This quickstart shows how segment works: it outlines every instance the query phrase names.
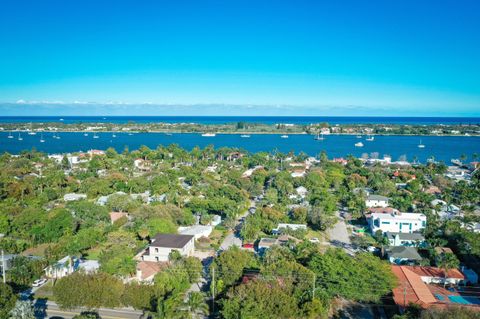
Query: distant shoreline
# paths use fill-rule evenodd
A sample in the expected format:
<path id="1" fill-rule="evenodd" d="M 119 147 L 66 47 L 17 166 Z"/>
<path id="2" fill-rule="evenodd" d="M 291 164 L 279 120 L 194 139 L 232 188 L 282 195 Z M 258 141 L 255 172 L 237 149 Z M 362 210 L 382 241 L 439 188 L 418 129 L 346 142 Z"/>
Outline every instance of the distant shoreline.
<path id="1" fill-rule="evenodd" d="M 179 131 L 158 131 L 154 130 L 150 131 L 116 131 L 110 130 L 98 131 L 76 130 L 45 130 L 43 131 L 33 131 L 38 134 L 45 133 L 78 133 L 99 134 L 103 133 L 114 134 L 151 134 L 195 134 L 200 135 L 206 132 L 189 131 L 191 132 Z M 461 134 L 389 134 L 381 133 L 383 134 L 375 133 L 366 134 L 346 133 L 332 133 L 323 135 L 327 138 L 329 135 L 340 136 L 359 136 L 366 137 L 367 135 L 376 136 L 408 136 L 453 137 L 480 137 L 480 134 L 463 135 Z M 207 132 L 219 135 L 309 135 L 313 136 L 317 135 L 306 132 L 290 132 L 286 131 L 270 132 L 258 132 L 254 131 L 250 132 L 224 132 L 220 131 L 218 132 Z M 0 130 L 0 132 L 12 133 L 23 133 L 27 134 L 32 131 L 26 130 Z"/>

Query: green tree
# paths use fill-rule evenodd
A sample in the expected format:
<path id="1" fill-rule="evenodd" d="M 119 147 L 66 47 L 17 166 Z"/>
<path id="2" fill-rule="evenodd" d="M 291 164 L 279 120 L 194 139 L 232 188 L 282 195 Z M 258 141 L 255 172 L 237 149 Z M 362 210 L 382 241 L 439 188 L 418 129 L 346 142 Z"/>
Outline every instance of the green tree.
<path id="1" fill-rule="evenodd" d="M 7 284 L 0 283 L 0 318 L 8 318 L 9 313 L 14 307 L 16 303 L 16 297 L 11 287 Z"/>
<path id="2" fill-rule="evenodd" d="M 17 301 L 14 308 L 10 311 L 10 318 L 13 319 L 35 319 L 35 310 L 32 302 L 30 301 Z"/>

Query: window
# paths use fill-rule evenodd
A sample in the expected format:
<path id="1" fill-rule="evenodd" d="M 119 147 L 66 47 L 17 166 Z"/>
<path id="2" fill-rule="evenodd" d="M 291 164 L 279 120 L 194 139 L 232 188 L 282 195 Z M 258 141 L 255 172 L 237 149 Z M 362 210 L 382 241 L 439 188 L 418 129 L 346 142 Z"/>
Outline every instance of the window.
<path id="1" fill-rule="evenodd" d="M 422 221 L 422 226 L 425 227 L 426 227 L 426 221 Z"/>
<path id="2" fill-rule="evenodd" d="M 380 227 L 380 220 L 379 219 L 375 219 L 374 222 L 374 226 L 379 227 Z"/>
<path id="3" fill-rule="evenodd" d="M 158 253 L 159 252 L 158 248 L 155 248 L 155 253 Z"/>
<path id="4" fill-rule="evenodd" d="M 382 224 L 389 225 L 391 223 L 389 222 L 384 222 L 386 221 L 382 222 Z"/>
<path id="5" fill-rule="evenodd" d="M 156 261 L 158 262 L 159 261 L 159 257 L 155 257 Z"/>

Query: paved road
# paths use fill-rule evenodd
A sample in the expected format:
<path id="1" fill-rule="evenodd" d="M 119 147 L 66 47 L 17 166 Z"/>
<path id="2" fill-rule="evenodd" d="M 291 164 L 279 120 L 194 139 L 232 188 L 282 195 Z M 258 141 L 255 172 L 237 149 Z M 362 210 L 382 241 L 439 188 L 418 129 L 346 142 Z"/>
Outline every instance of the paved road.
<path id="1" fill-rule="evenodd" d="M 246 218 L 249 214 L 249 213 L 248 209 L 245 213 L 238 217 L 236 224 L 234 228 L 234 231 L 228 234 L 220 246 L 220 250 L 227 250 L 232 246 L 236 245 L 234 246 L 242 247 L 242 241 L 239 235 L 238 235 L 242 225 L 242 218 Z M 254 200 L 250 201 L 250 207 L 256 207 L 256 204 Z"/>
<path id="2" fill-rule="evenodd" d="M 329 238 L 329 244 L 336 247 L 340 247 L 345 249 L 349 253 L 354 253 L 352 248 L 349 234 L 347 230 L 347 226 L 344 219 L 340 216 L 339 212 L 336 212 L 336 217 L 337 215 L 338 220 L 334 227 L 327 230 L 327 234 Z"/>
<path id="3" fill-rule="evenodd" d="M 37 300 L 36 306 L 40 308 L 41 310 L 37 318 L 49 318 L 56 317 L 61 318 L 70 319 L 86 310 L 62 310 L 53 302 L 49 301 L 45 304 L 44 304 Z M 139 319 L 143 313 L 132 309 L 111 309 L 101 308 L 97 311 L 103 319 Z"/>

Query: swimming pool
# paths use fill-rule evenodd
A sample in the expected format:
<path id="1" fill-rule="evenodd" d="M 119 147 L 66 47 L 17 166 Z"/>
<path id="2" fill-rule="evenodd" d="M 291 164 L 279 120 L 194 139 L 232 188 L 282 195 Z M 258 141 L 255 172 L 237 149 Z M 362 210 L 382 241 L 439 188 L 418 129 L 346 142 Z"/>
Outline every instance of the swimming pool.
<path id="1" fill-rule="evenodd" d="M 448 296 L 449 300 L 454 303 L 467 305 L 472 304 L 480 305 L 480 300 L 478 297 L 460 296 Z"/>

